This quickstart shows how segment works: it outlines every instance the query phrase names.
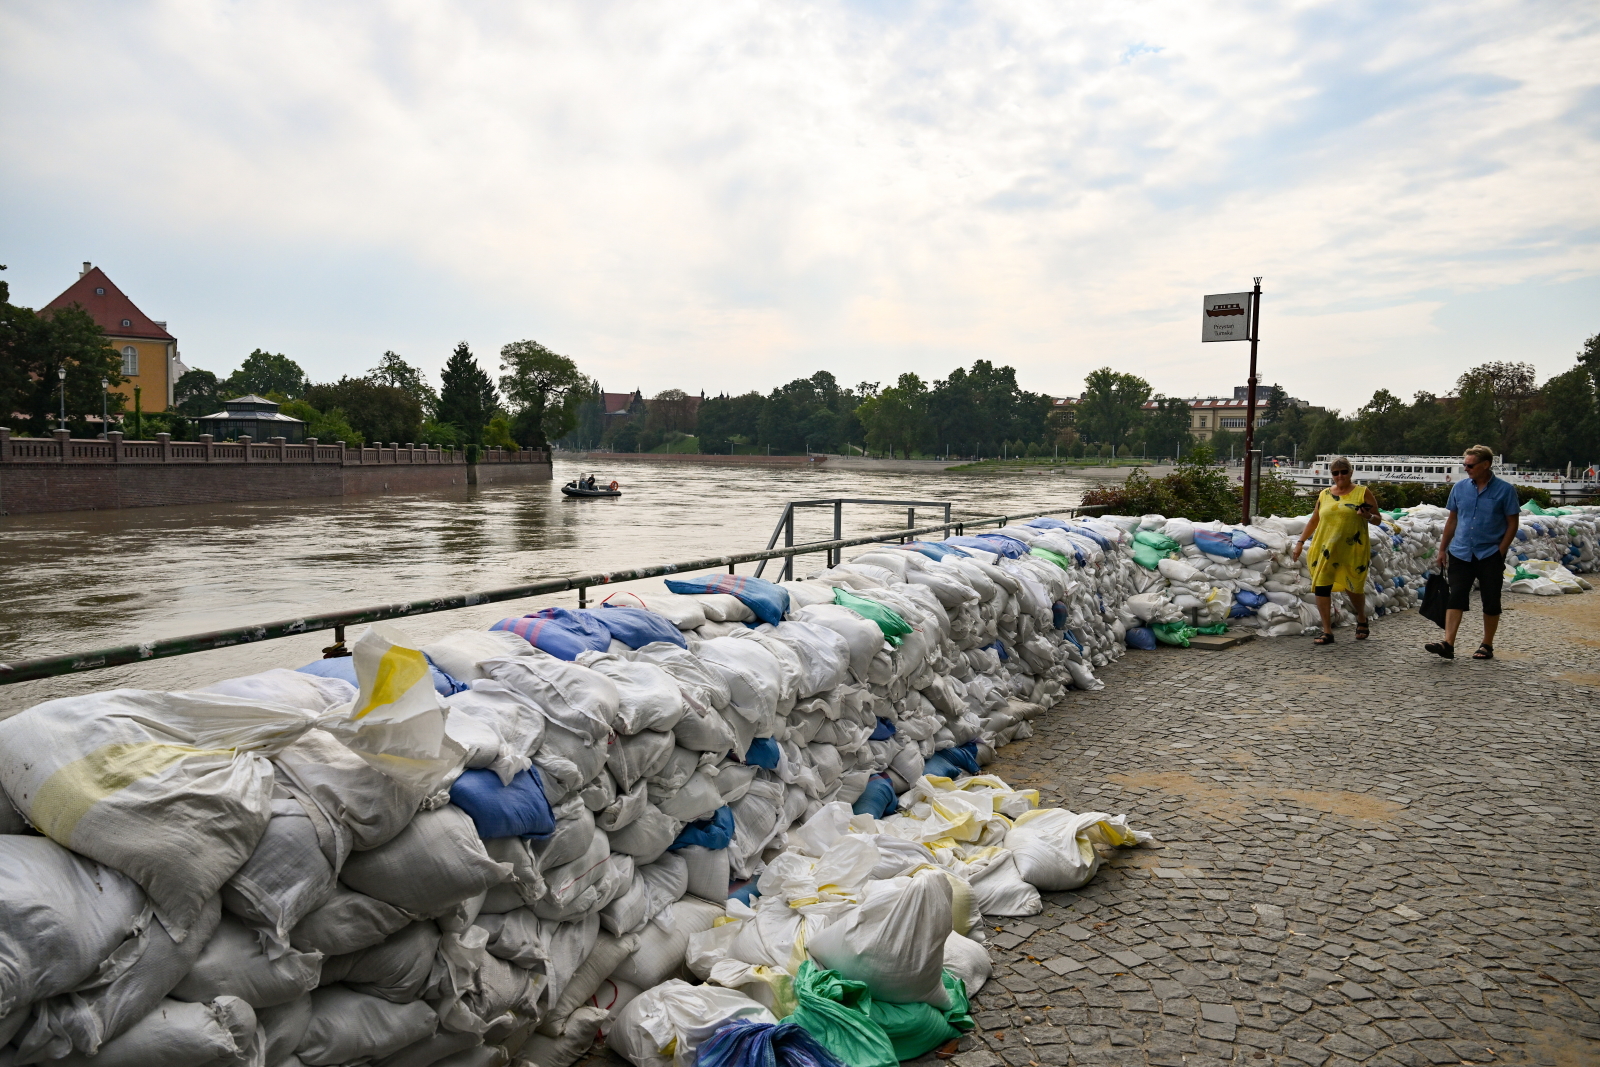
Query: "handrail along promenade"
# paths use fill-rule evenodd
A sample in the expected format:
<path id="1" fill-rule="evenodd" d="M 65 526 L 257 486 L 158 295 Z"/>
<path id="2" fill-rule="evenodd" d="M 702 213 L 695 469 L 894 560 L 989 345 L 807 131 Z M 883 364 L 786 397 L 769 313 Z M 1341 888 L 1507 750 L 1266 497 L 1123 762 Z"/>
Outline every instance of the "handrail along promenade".
<path id="1" fill-rule="evenodd" d="M 161 658 L 179 656 L 333 629 L 336 642 L 325 651 L 328 656 L 345 656 L 344 629 L 356 625 L 576 590 L 580 607 L 585 607 L 589 588 L 726 566 L 730 574 L 738 564 L 827 552 L 866 544 L 903 542 L 919 536 L 953 529 L 958 537 L 968 528 L 993 524 L 999 528 L 1019 520 L 1051 515 L 1076 514 L 1085 509 L 1066 507 L 1010 515 L 973 518 L 916 528 L 905 528 L 856 537 L 609 572 L 549 579 L 532 583 L 321 614 L 184 636 L 0 664 L 0 685 L 79 673 Z"/>

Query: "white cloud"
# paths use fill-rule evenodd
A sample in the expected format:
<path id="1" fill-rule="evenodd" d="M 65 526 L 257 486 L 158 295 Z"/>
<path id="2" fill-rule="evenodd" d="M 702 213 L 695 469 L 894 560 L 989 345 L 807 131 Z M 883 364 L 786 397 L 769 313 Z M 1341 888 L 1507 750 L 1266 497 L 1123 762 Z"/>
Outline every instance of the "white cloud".
<path id="1" fill-rule="evenodd" d="M 1198 346 L 1198 297 L 1266 275 L 1265 374 L 1304 396 L 1352 407 L 1444 301 L 1510 284 L 1569 281 L 1596 274 L 1598 144 L 1568 118 L 1593 78 L 1597 25 L 1583 9 L 1483 3 L 1405 9 L 1392 4 L 1202 5 L 609 3 L 217 3 L 172 0 L 88 6 L 17 2 L 0 11 L 6 143 L 35 146 L 0 161 L 0 182 L 38 213 L 76 211 L 132 247 L 189 247 L 274 278 L 275 300 L 236 293 L 226 309 L 185 302 L 204 278 L 163 278 L 164 317 L 195 322 L 185 353 L 205 366 L 204 346 L 242 354 L 285 316 L 281 294 L 327 299 L 319 260 L 379 263 L 394 277 L 438 280 L 401 309 L 372 275 L 352 274 L 343 308 L 294 336 L 301 362 L 325 374 L 359 370 L 391 346 L 438 364 L 461 334 L 485 351 L 513 337 L 536 336 L 609 381 L 654 388 L 765 388 L 823 366 L 847 380 L 888 380 L 907 368 L 934 375 L 979 356 L 1013 363 L 1031 388 L 1075 392 L 1084 372 L 1107 361 L 1143 373 L 1167 393 L 1215 393 L 1243 381 L 1243 346 Z M 1407 366 L 1417 388 L 1446 388 L 1470 344 Z M 23 232 L 32 261 L 75 261 L 61 231 L 36 220 Z M 1567 352 L 1534 354 L 1558 371 Z M 47 299 L 68 277 L 35 283 Z"/>

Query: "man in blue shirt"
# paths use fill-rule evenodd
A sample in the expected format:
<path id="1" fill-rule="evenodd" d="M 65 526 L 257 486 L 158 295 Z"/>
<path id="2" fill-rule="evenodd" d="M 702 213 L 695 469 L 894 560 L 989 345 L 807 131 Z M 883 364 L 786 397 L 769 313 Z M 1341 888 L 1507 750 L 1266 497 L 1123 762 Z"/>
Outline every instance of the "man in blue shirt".
<path id="1" fill-rule="evenodd" d="M 1449 515 L 1442 534 L 1436 567 L 1447 571 L 1449 589 L 1444 640 L 1427 644 L 1425 649 L 1446 659 L 1454 659 L 1454 644 L 1462 616 L 1469 606 L 1469 595 L 1474 581 L 1478 583 L 1484 618 L 1484 639 L 1472 659 L 1485 660 L 1493 659 L 1493 643 L 1501 611 L 1501 595 L 1506 552 L 1515 537 L 1519 521 L 1519 503 L 1514 486 L 1492 474 L 1493 453 L 1486 445 L 1474 445 L 1465 452 L 1462 463 L 1470 477 L 1453 485 L 1447 504 Z"/>

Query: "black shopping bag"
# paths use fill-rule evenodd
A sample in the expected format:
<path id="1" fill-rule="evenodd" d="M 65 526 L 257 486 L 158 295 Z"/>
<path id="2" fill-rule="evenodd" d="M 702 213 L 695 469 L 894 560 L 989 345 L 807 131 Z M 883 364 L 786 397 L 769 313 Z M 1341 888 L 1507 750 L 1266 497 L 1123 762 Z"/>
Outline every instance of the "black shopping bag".
<path id="1" fill-rule="evenodd" d="M 1449 588 L 1447 578 L 1442 574 L 1433 574 L 1427 580 L 1420 607 L 1420 614 L 1441 627 L 1445 627 Z"/>

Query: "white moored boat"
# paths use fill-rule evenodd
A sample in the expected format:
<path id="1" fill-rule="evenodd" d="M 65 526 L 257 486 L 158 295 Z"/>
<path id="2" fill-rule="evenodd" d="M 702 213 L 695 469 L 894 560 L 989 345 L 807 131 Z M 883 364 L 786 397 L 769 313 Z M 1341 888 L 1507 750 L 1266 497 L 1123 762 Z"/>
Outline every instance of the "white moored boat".
<path id="1" fill-rule="evenodd" d="M 1431 485 L 1448 486 L 1468 476 L 1458 456 L 1378 455 L 1350 455 L 1345 457 L 1352 465 L 1354 483 L 1419 482 Z M 1497 456 L 1495 460 L 1495 474 L 1515 484 L 1548 490 L 1555 501 L 1570 500 L 1600 494 L 1600 468 L 1592 466 L 1566 474 L 1560 472 L 1521 470 Z M 1278 474 L 1303 487 L 1323 487 L 1333 484 L 1329 466 L 1335 455 L 1319 455 L 1311 465 L 1301 467 L 1283 466 L 1276 468 Z"/>

